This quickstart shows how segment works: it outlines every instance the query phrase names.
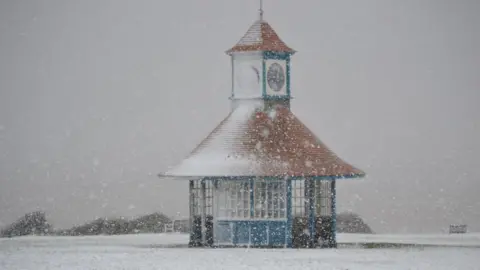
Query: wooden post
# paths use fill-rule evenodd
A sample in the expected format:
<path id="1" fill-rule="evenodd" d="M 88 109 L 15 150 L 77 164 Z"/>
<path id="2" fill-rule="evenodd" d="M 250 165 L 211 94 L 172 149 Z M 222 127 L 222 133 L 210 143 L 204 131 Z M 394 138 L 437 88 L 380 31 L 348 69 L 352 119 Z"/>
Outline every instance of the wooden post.
<path id="1" fill-rule="evenodd" d="M 334 178 L 331 182 L 331 205 L 332 225 L 332 234 L 331 239 L 329 245 L 330 248 L 337 248 L 336 233 L 336 182 Z"/>
<path id="2" fill-rule="evenodd" d="M 201 182 L 201 222 L 202 242 L 202 246 L 206 246 L 207 242 L 206 244 L 206 184 L 204 179 L 202 179 Z"/>
<path id="3" fill-rule="evenodd" d="M 248 247 L 253 246 L 253 242 L 252 233 L 253 232 L 252 227 L 253 225 L 252 220 L 254 219 L 255 213 L 255 200 L 254 196 L 255 180 L 257 178 L 253 178 L 253 177 L 249 179 L 249 186 L 250 190 L 249 194 L 250 208 L 250 213 L 249 232 L 249 243 Z"/>
<path id="4" fill-rule="evenodd" d="M 308 214 L 309 238 L 309 247 L 312 248 L 315 246 L 315 237 L 316 233 L 315 218 L 316 215 L 315 210 L 315 180 L 312 178 L 307 178 L 306 180 L 308 179 L 308 201 L 309 205 L 308 210 L 309 210 Z"/>
<path id="5" fill-rule="evenodd" d="M 193 191 L 194 189 L 194 180 L 189 180 L 189 227 L 190 235 L 189 246 L 193 246 L 194 244 L 194 225 L 195 211 L 194 206 L 195 200 Z"/>
<path id="6" fill-rule="evenodd" d="M 213 187 L 212 196 L 213 196 L 212 203 L 213 203 L 212 208 L 212 215 L 213 225 L 212 223 L 213 229 L 213 238 L 212 245 L 216 245 L 218 241 L 215 233 L 216 231 L 215 226 L 216 228 L 217 221 L 219 214 L 219 197 L 218 193 L 219 185 L 219 180 L 215 179 L 213 183 Z"/>
<path id="7" fill-rule="evenodd" d="M 293 247 L 292 242 L 293 219 L 292 212 L 292 180 L 290 177 L 287 181 L 286 186 L 286 214 L 287 218 L 286 231 L 286 246 L 287 248 L 291 248 Z"/>

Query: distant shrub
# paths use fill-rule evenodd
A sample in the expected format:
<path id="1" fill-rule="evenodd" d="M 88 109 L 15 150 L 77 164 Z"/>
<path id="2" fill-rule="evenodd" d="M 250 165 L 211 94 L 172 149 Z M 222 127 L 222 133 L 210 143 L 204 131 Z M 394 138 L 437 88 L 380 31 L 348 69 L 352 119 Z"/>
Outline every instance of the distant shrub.
<path id="1" fill-rule="evenodd" d="M 146 215 L 130 221 L 130 228 L 136 232 L 141 233 L 145 232 L 152 233 L 157 233 L 164 232 L 165 224 L 170 223 L 172 220 L 165 215 L 161 213 L 154 213 L 152 214 Z"/>
<path id="2" fill-rule="evenodd" d="M 337 232 L 342 233 L 364 233 L 369 234 L 373 233 L 373 232 L 369 226 L 364 222 L 360 216 L 354 213 L 348 212 L 344 212 L 346 213 L 341 213 L 337 214 L 337 218 L 336 222 L 337 228 Z"/>
<path id="3" fill-rule="evenodd" d="M 88 223 L 59 232 L 58 234 L 63 235 L 113 235 L 139 233 L 159 233 L 164 232 L 165 224 L 172 222 L 166 215 L 159 213 L 155 213 L 147 215 L 131 220 L 128 220 L 124 218 L 116 218 L 112 219 L 104 218 L 100 218 Z"/>
<path id="4" fill-rule="evenodd" d="M 71 235 L 97 235 L 104 234 L 108 235 L 125 234 L 129 233 L 128 223 L 129 222 L 121 218 L 113 219 L 100 218 L 88 223 L 83 225 L 74 227 L 68 230 L 63 231 L 62 234 Z"/>
<path id="5" fill-rule="evenodd" d="M 49 234 L 52 230 L 52 226 L 48 223 L 44 212 L 40 211 L 35 211 L 37 212 L 32 212 L 27 214 L 23 217 L 19 219 L 15 222 L 8 226 L 4 229 L 0 231 L 0 237 L 10 237 L 30 235 L 42 235 Z"/>

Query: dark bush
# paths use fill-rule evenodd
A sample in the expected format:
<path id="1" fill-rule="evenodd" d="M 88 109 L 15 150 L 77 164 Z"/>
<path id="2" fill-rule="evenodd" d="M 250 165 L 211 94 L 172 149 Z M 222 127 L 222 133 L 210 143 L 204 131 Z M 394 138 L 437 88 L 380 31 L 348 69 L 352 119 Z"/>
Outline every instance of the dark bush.
<path id="1" fill-rule="evenodd" d="M 51 233 L 51 225 L 48 223 L 44 212 L 37 211 L 33 212 L 27 214 L 23 217 L 19 219 L 15 222 L 8 226 L 4 229 L 0 231 L 0 237 L 10 237 L 30 235 L 43 235 Z"/>
<path id="2" fill-rule="evenodd" d="M 339 233 L 369 233 L 367 234 L 373 233 L 373 232 L 369 226 L 364 222 L 360 216 L 354 213 L 348 212 L 344 212 L 346 213 L 340 213 L 337 215 L 337 219 L 336 224 L 338 234 Z"/>
<path id="3" fill-rule="evenodd" d="M 171 222 L 170 218 L 165 215 L 161 213 L 154 213 L 152 214 L 146 215 L 130 221 L 129 227 L 133 232 L 138 233 L 157 233 L 164 232 L 165 224 Z"/>
<path id="4" fill-rule="evenodd" d="M 155 213 L 147 215 L 131 220 L 128 220 L 124 218 L 106 219 L 108 218 L 100 218 L 86 224 L 74 227 L 58 233 L 62 235 L 113 235 L 139 233 L 157 233 L 164 232 L 165 224 L 172 221 L 165 215 L 160 213 Z"/>

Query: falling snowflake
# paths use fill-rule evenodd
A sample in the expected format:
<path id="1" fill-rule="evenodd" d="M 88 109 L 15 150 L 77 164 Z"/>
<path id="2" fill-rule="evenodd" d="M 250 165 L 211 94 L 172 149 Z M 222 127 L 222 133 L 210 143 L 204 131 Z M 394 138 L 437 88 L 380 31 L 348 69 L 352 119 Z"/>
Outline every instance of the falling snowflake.
<path id="1" fill-rule="evenodd" d="M 262 137 L 266 138 L 267 137 L 269 136 L 270 132 L 271 131 L 267 128 L 264 128 L 262 131 Z"/>
<path id="2" fill-rule="evenodd" d="M 100 162 L 98 158 L 96 157 L 95 157 L 92 162 L 95 167 L 99 166 Z"/>
<path id="3" fill-rule="evenodd" d="M 258 141 L 255 146 L 256 150 L 261 150 L 262 144 L 260 141 Z"/>
<path id="4" fill-rule="evenodd" d="M 275 110 L 271 110 L 268 115 L 269 115 L 269 116 L 272 120 L 276 117 L 277 111 Z"/>

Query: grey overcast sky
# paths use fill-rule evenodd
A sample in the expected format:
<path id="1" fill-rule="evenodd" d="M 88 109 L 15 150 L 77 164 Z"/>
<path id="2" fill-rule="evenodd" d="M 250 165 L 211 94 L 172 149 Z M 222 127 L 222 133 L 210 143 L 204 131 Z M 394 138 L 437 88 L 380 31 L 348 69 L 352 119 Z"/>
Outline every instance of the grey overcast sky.
<path id="1" fill-rule="evenodd" d="M 0 225 L 10 223 L 27 212 L 38 209 L 45 210 L 56 227 L 66 227 L 101 216 L 134 216 L 161 210 L 170 215 L 187 215 L 187 183 L 159 180 L 156 174 L 177 163 L 229 113 L 230 60 L 223 52 L 235 44 L 257 17 L 258 0 L 195 0 L 169 1 L 147 0 L 1 0 L 0 5 Z M 472 231 L 480 231 L 480 51 L 480 0 L 301 0 L 264 0 L 265 18 L 287 44 L 299 52 L 292 59 L 292 111 L 340 156 L 368 173 L 367 179 L 342 181 L 338 190 L 339 211 L 351 210 L 357 212 L 378 232 L 440 232 L 453 223 L 466 223 Z"/>

